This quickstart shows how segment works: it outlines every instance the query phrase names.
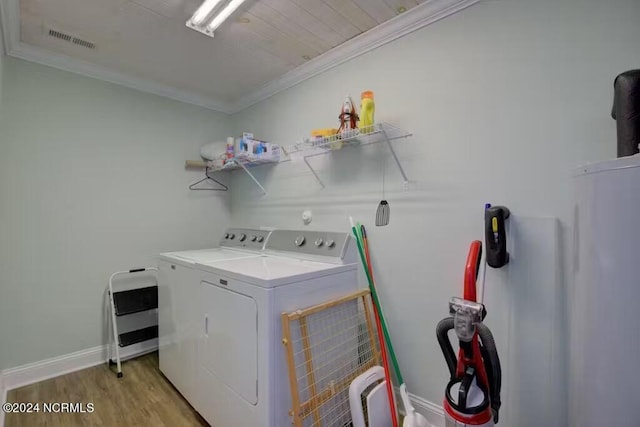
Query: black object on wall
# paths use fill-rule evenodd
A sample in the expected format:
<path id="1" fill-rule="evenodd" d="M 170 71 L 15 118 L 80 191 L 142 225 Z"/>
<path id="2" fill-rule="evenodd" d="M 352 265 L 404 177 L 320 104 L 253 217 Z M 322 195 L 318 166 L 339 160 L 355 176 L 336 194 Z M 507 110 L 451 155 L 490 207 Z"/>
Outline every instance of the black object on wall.
<path id="1" fill-rule="evenodd" d="M 639 153 L 638 145 L 640 142 L 640 70 L 630 70 L 617 76 L 614 82 L 614 100 L 612 116 L 617 122 L 617 156 L 620 157 L 630 156 Z"/>
<path id="2" fill-rule="evenodd" d="M 505 221 L 510 215 L 509 209 L 503 206 L 492 206 L 488 204 L 485 207 L 485 233 L 486 255 L 486 261 L 489 266 L 493 268 L 501 268 L 509 262 L 509 254 L 507 251 L 507 241 Z"/>

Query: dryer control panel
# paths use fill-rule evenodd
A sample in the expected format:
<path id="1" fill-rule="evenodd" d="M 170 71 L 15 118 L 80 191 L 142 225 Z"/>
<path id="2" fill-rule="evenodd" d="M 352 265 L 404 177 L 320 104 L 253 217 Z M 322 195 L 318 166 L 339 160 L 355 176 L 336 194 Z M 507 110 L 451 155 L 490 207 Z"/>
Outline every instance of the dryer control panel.
<path id="1" fill-rule="evenodd" d="M 324 262 L 345 263 L 351 263 L 352 250 L 355 246 L 350 234 L 341 232 L 309 231 L 307 230 L 273 230 L 265 247 L 265 250 L 276 252 L 285 252 L 295 257 L 320 260 Z"/>
<path id="2" fill-rule="evenodd" d="M 244 248 L 258 250 L 262 250 L 268 240 L 270 235 L 272 232 L 268 230 L 238 228 L 228 228 L 223 234 L 220 241 L 220 246 L 232 248 Z"/>

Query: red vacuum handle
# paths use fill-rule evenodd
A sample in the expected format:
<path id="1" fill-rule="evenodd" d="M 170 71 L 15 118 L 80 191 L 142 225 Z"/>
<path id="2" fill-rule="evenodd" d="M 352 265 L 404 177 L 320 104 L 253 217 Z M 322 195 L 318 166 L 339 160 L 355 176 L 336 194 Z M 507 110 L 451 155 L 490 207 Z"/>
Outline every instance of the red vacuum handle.
<path id="1" fill-rule="evenodd" d="M 476 370 L 479 380 L 484 386 L 488 386 L 488 378 L 481 355 L 477 331 L 474 335 L 470 345 L 461 343 L 459 354 L 457 369 L 457 373 L 458 377 L 463 377 L 466 370 L 466 366 L 472 365 Z M 482 242 L 476 240 L 471 243 L 465 267 L 464 282 L 464 290 L 463 299 L 470 301 L 477 302 L 476 282 L 479 273 L 482 251 Z"/>
<path id="2" fill-rule="evenodd" d="M 466 263 L 464 279 L 464 288 L 463 299 L 470 301 L 477 302 L 476 283 L 480 267 L 482 251 L 482 242 L 477 240 L 471 243 Z"/>

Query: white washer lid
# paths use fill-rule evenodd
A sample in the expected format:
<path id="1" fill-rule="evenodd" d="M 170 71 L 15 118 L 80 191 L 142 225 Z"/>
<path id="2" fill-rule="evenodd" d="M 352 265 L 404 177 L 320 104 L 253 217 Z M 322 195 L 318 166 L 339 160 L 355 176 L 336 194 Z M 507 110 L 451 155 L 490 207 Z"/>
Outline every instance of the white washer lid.
<path id="1" fill-rule="evenodd" d="M 357 269 L 357 264 L 338 265 L 285 257 L 266 256 L 227 260 L 218 262 L 204 263 L 197 263 L 196 267 L 222 276 L 231 278 L 262 287 L 271 288 L 283 285 L 352 270 Z"/>
<path id="2" fill-rule="evenodd" d="M 257 253 L 217 248 L 210 249 L 196 250 L 176 252 L 164 253 L 160 255 L 161 258 L 172 262 L 177 262 L 183 265 L 194 265 L 197 263 L 207 263 L 239 258 L 256 257 L 260 256 Z"/>

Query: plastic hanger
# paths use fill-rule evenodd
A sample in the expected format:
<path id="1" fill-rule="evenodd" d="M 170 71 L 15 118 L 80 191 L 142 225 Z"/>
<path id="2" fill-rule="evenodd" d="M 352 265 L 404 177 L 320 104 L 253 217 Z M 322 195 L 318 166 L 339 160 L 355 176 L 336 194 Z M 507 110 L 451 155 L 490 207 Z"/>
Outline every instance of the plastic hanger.
<path id="1" fill-rule="evenodd" d="M 213 191 L 227 191 L 228 187 L 222 183 L 215 179 L 209 176 L 209 172 L 210 168 L 208 166 L 205 171 L 205 173 L 206 177 L 188 186 L 189 189 L 194 191 L 198 190 Z M 212 181 L 219 185 L 219 186 L 223 188 L 196 188 L 196 186 L 206 181 Z"/>

